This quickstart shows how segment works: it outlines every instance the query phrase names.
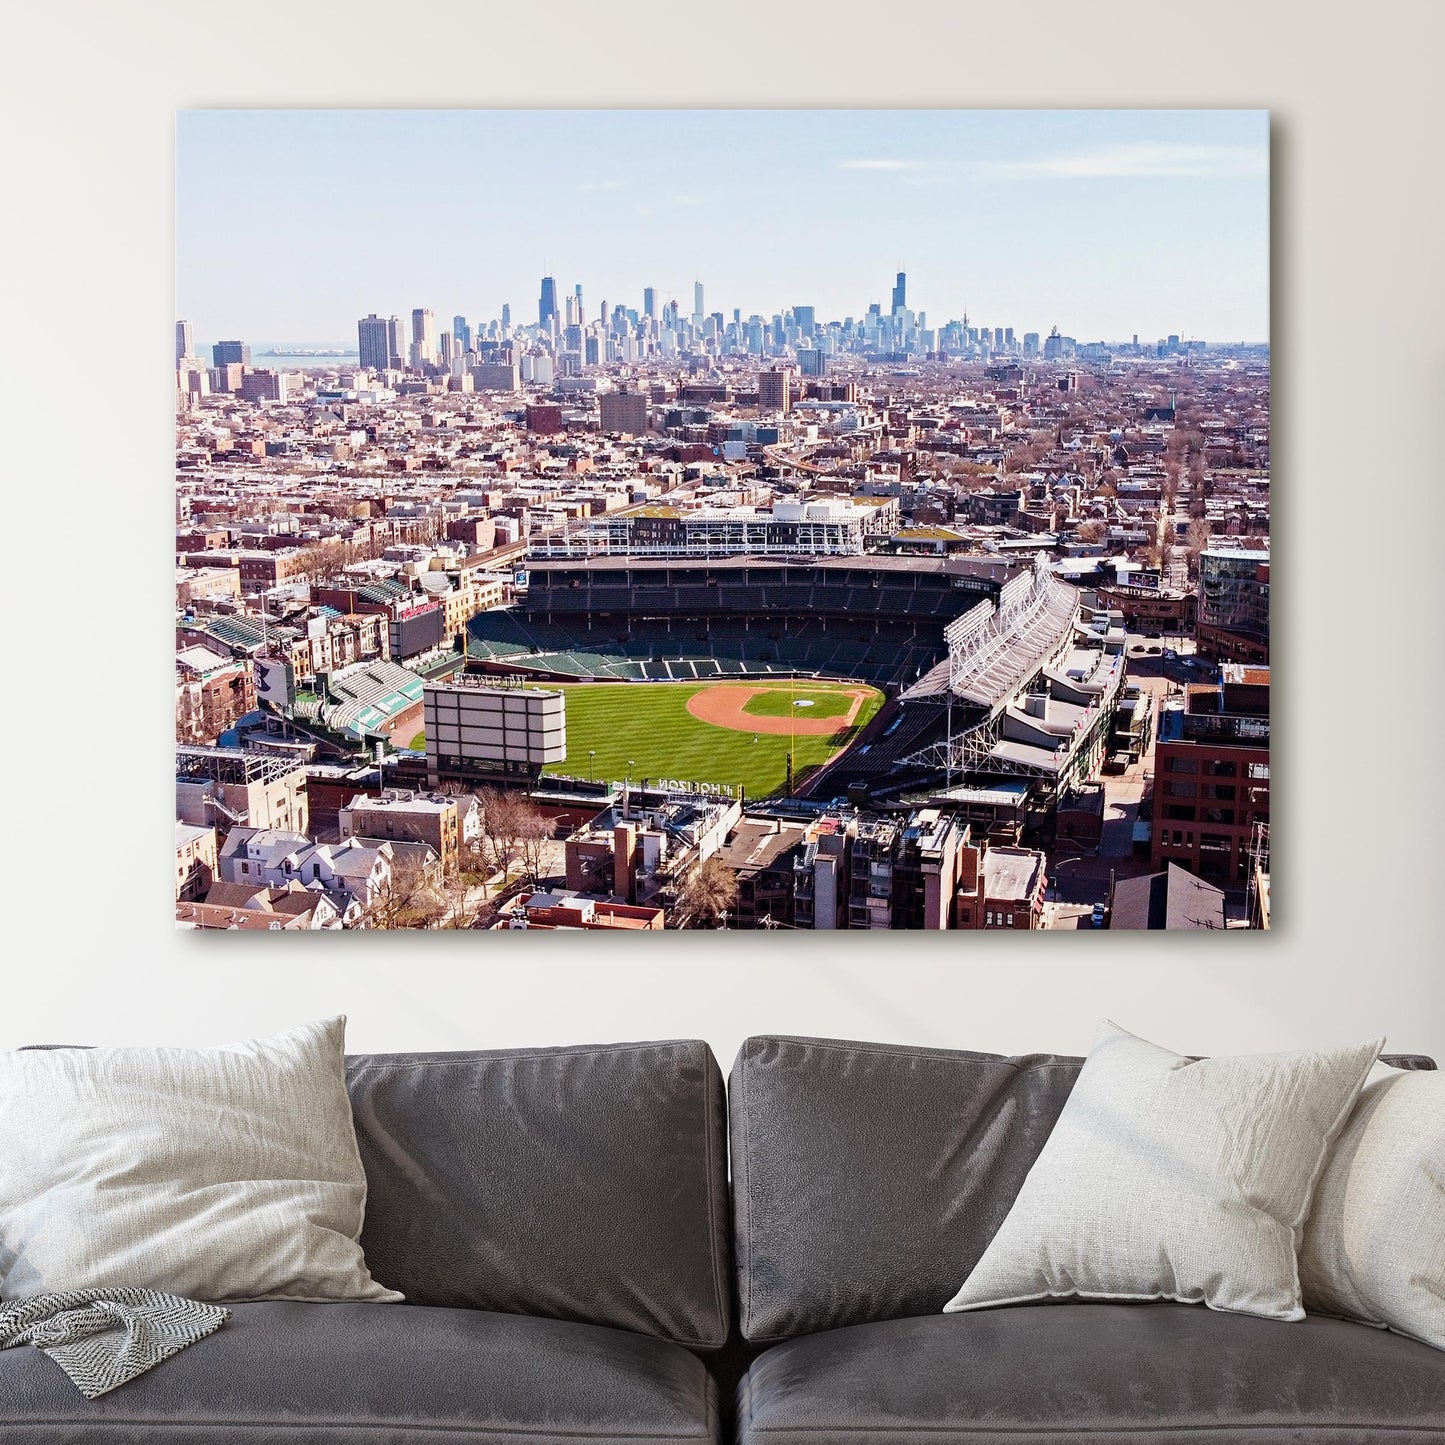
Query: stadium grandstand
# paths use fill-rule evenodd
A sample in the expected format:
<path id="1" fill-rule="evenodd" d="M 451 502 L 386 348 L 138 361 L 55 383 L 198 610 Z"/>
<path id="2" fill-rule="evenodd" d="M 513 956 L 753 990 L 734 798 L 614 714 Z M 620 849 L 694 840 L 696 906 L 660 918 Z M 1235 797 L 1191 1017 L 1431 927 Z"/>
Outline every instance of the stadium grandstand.
<path id="1" fill-rule="evenodd" d="M 856 680 L 882 688 L 889 700 L 858 741 L 809 785 L 815 797 L 846 793 L 854 802 L 882 808 L 906 794 L 1023 781 L 1045 803 L 1094 770 L 1102 757 L 1123 680 L 1122 635 L 1102 612 L 1097 630 L 1076 588 L 1058 578 L 1041 552 L 1030 563 L 980 557 L 736 557 L 709 561 L 629 557 L 532 561 L 526 598 L 518 607 L 481 613 L 468 623 L 467 664 L 474 671 L 528 675 L 547 681 L 686 681 L 777 676 Z"/>
<path id="2" fill-rule="evenodd" d="M 775 675 L 859 680 L 895 692 L 915 681 L 945 656 L 944 627 L 962 611 L 998 595 L 1012 570 L 1008 564 L 983 558 L 931 559 L 872 556 L 794 560 L 742 556 L 709 562 L 628 557 L 531 562 L 527 600 L 515 610 L 482 612 L 468 624 L 468 660 L 476 670 L 527 673 L 549 680 L 687 680 Z"/>
<path id="3" fill-rule="evenodd" d="M 981 601 L 944 629 L 948 655 L 901 694 L 877 737 L 842 757 L 821 785 L 876 805 L 919 789 L 946 792 L 956 784 L 973 789 L 1024 779 L 1038 802 L 1048 807 L 1070 786 L 1091 776 L 1103 758 L 1124 678 L 1123 639 L 1106 612 L 1084 618 L 1079 591 L 1053 574 L 1040 552 L 1032 568 L 1013 577 L 994 602 Z"/>

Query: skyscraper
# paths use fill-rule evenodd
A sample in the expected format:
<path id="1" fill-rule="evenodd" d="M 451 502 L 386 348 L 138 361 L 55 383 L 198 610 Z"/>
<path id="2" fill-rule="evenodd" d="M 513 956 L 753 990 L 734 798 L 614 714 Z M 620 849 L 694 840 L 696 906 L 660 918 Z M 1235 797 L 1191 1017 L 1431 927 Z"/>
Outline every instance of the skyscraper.
<path id="1" fill-rule="evenodd" d="M 390 353 L 388 365 L 393 369 L 400 370 L 405 366 L 408 349 L 404 321 L 399 317 L 394 315 L 387 319 L 388 348 Z"/>
<path id="2" fill-rule="evenodd" d="M 218 369 L 231 364 L 239 364 L 249 369 L 251 363 L 250 346 L 238 340 L 217 342 L 213 346 L 213 366 Z"/>
<path id="3" fill-rule="evenodd" d="M 372 313 L 358 321 L 358 340 L 359 364 L 361 368 L 382 371 L 392 365 L 392 350 L 391 322 Z"/>
<path id="4" fill-rule="evenodd" d="M 892 313 L 897 314 L 906 308 L 906 274 L 900 270 L 896 277 L 896 282 L 892 292 Z"/>
<path id="5" fill-rule="evenodd" d="M 763 411 L 781 411 L 787 414 L 791 409 L 792 397 L 791 374 L 788 368 L 777 368 L 772 370 L 764 370 L 759 373 L 759 408 Z"/>
<path id="6" fill-rule="evenodd" d="M 701 326 L 704 315 L 704 290 L 703 283 L 696 281 L 694 287 L 693 321 L 695 325 Z"/>
<path id="7" fill-rule="evenodd" d="M 643 313 L 646 318 L 655 319 L 656 315 L 656 292 L 654 287 L 645 287 L 643 295 Z"/>
<path id="8" fill-rule="evenodd" d="M 539 301 L 539 323 L 543 328 L 550 327 L 558 312 L 557 303 L 555 278 L 545 275 L 542 279 Z"/>
<path id="9" fill-rule="evenodd" d="M 434 364 L 437 358 L 437 348 L 438 342 L 435 315 L 431 310 L 423 308 L 415 308 L 412 314 L 412 323 L 413 363 L 417 365 Z"/>
<path id="10" fill-rule="evenodd" d="M 800 333 L 806 338 L 812 338 L 815 332 L 816 322 L 816 308 L 812 306 L 794 306 L 793 311 L 793 317 Z"/>
<path id="11" fill-rule="evenodd" d="M 648 428 L 648 398 L 645 394 L 626 392 L 609 392 L 599 395 L 599 430 L 605 434 L 617 434 L 640 435 L 645 434 Z"/>
<path id="12" fill-rule="evenodd" d="M 501 316 L 501 324 L 503 328 L 510 328 L 511 324 L 511 312 L 509 303 L 504 303 L 502 307 Z"/>
<path id="13" fill-rule="evenodd" d="M 472 349 L 472 330 L 465 316 L 460 314 L 453 317 L 452 333 L 457 350 L 463 354 Z"/>
<path id="14" fill-rule="evenodd" d="M 178 365 L 182 360 L 194 357 L 192 327 L 190 321 L 176 321 L 176 358 Z"/>

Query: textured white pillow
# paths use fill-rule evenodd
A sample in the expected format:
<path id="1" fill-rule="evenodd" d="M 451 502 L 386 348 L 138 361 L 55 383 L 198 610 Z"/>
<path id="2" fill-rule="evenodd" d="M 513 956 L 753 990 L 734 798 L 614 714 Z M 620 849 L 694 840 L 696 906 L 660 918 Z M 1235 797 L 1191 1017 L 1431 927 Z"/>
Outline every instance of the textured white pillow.
<path id="1" fill-rule="evenodd" d="M 1054 1129 L 998 1232 L 946 1312 L 1059 1297 L 1201 1301 L 1211 1308 L 1287 1320 L 1303 1318 L 1296 1258 L 1300 1231 L 1330 1144 L 1343 1124 L 1384 1041 L 1329 1051 L 1189 1060 L 1104 1022 Z"/>
<path id="2" fill-rule="evenodd" d="M 1299 1259 L 1304 1306 L 1308 1311 L 1338 1315 L 1391 1329 L 1445 1350 L 1445 1072 L 1399 1071 L 1380 1064 L 1372 1073 L 1327 1162 L 1306 1224 Z"/>
<path id="3" fill-rule="evenodd" d="M 371 1280 L 359 1244 L 367 1189 L 345 1085 L 342 1017 L 261 1039 L 218 1048 L 73 1048 L 0 1052 L 0 1300 L 46 1292 L 133 1285 L 211 1301 L 257 1299 L 396 1301 L 402 1297 Z"/>

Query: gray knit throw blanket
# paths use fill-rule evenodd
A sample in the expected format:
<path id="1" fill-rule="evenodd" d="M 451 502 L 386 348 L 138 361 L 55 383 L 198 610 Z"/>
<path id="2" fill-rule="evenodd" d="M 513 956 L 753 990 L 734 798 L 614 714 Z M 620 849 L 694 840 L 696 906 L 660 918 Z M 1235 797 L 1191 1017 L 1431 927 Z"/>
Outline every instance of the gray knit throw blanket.
<path id="1" fill-rule="evenodd" d="M 0 1303 L 0 1349 L 32 1343 L 56 1361 L 87 1398 L 95 1398 L 140 1375 L 176 1352 L 214 1332 L 231 1316 L 225 1308 L 143 1288 L 124 1287 L 51 1293 Z"/>

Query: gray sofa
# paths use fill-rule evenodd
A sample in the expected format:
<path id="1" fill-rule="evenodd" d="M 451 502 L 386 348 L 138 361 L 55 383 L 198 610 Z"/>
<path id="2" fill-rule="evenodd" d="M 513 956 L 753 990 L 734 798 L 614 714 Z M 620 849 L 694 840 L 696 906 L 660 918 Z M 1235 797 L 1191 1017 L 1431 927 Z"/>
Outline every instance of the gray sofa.
<path id="1" fill-rule="evenodd" d="M 363 1244 L 374 1277 L 406 1293 L 408 1304 L 238 1304 L 227 1327 L 113 1393 L 87 1403 L 52 1362 L 27 1347 L 0 1353 L 0 1441 L 5 1445 L 274 1442 L 280 1445 L 708 1445 L 734 1438 L 742 1445 L 965 1445 L 1319 1442 L 1324 1445 L 1445 1441 L 1445 1354 L 1381 1331 L 1326 1318 L 1285 1325 L 1177 1305 L 1040 1305 L 944 1316 L 939 1312 L 996 1229 L 1067 1096 L 1080 1062 L 773 1037 L 748 1040 L 733 1069 L 728 1107 L 717 1062 L 703 1042 L 357 1057 L 348 1062 L 354 1116 L 370 1187 Z"/>
<path id="2" fill-rule="evenodd" d="M 1324 1445 L 1440 1445 L 1445 1439 L 1445 1352 L 1355 1323 L 1317 1317 L 1286 1324 L 1177 1304 L 1052 1303 L 943 1315 L 941 1306 L 973 1268 L 1006 1214 L 1072 1089 L 1082 1060 L 1044 1055 L 1014 1057 L 801 1038 L 765 1037 L 746 1041 L 732 1070 L 729 1093 L 739 1327 L 757 1354 L 739 1388 L 736 1433 L 743 1445 L 1032 1445 L 1032 1441 L 1093 1445 L 1254 1445 L 1285 1441 Z M 1395 1057 L 1398 1066 L 1434 1067 L 1428 1059 Z"/>

